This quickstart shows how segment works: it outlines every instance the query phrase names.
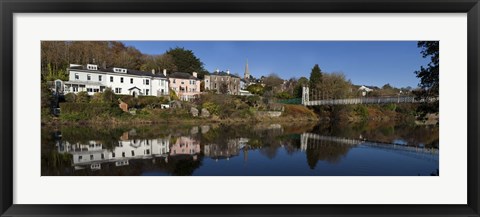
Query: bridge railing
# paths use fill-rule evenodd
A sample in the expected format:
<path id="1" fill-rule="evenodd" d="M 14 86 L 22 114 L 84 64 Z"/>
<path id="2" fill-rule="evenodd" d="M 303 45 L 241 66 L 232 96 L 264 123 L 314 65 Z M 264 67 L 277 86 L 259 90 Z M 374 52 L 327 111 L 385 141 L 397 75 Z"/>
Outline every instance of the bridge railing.
<path id="1" fill-rule="evenodd" d="M 397 103 L 412 103 L 429 102 L 433 102 L 438 100 L 438 97 L 417 100 L 414 96 L 398 96 L 396 97 L 372 97 L 344 99 L 338 99 L 316 100 L 309 100 L 304 102 L 304 105 L 338 105 L 359 104 L 374 104 Z"/>

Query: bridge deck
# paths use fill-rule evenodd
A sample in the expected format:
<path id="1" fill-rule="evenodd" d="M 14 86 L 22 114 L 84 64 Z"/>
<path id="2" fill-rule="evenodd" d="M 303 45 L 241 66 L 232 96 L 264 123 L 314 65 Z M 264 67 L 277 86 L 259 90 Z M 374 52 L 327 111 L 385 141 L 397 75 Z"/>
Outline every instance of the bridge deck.
<path id="1" fill-rule="evenodd" d="M 305 101 L 302 103 L 306 106 L 329 105 L 340 105 L 363 104 L 374 104 L 397 103 L 416 103 L 425 102 L 425 100 L 416 100 L 415 97 L 411 96 L 402 96 L 398 97 L 376 97 L 362 98 L 340 99 L 318 100 L 311 100 Z M 433 100 L 428 100 L 431 101 L 435 101 L 438 99 L 431 99 Z"/>

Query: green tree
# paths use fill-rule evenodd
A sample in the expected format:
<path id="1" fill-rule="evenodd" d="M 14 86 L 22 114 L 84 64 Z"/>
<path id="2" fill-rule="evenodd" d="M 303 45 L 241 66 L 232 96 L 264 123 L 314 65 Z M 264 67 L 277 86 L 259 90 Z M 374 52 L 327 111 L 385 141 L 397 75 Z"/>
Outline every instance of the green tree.
<path id="1" fill-rule="evenodd" d="M 421 90 L 415 91 L 416 98 L 423 98 L 438 97 L 439 93 L 439 41 L 418 41 L 418 47 L 422 49 L 421 53 L 423 58 L 430 58 L 430 63 L 425 67 L 421 66 L 420 70 L 414 72 L 420 80 L 419 86 Z M 424 115 L 427 113 L 438 113 L 439 109 L 439 102 L 437 101 L 433 103 L 424 103 L 420 105 L 417 111 Z"/>
<path id="2" fill-rule="evenodd" d="M 42 83 L 41 86 L 41 106 L 42 114 L 50 114 L 51 107 L 54 97 L 51 90 L 50 89 L 46 83 Z"/>
<path id="3" fill-rule="evenodd" d="M 192 72 L 197 72 L 200 79 L 204 79 L 204 75 L 208 72 L 204 69 L 204 65 L 200 60 L 200 59 L 196 57 L 192 50 L 188 50 L 183 48 L 177 47 L 167 51 L 166 54 L 171 56 L 175 65 L 176 66 L 178 71 L 192 74 Z"/>
<path id="4" fill-rule="evenodd" d="M 302 97 L 303 86 L 307 86 L 309 84 L 309 80 L 305 77 L 300 77 L 302 78 L 299 78 L 294 88 L 293 95 L 293 97 L 300 98 Z"/>
<path id="5" fill-rule="evenodd" d="M 47 72 L 45 76 L 44 75 L 44 80 L 47 81 L 53 81 L 59 79 L 65 81 L 69 80 L 68 73 L 66 73 L 64 69 L 58 69 L 55 71 L 52 66 L 52 64 L 48 63 L 47 66 Z"/>
<path id="6" fill-rule="evenodd" d="M 264 91 L 264 87 L 260 84 L 252 84 L 247 87 L 247 89 L 250 93 L 258 95 L 263 95 Z"/>
<path id="7" fill-rule="evenodd" d="M 314 64 L 316 65 L 312 68 L 310 76 L 310 81 L 309 85 L 311 89 L 318 89 L 320 86 L 322 82 L 322 73 L 320 68 L 318 64 Z"/>

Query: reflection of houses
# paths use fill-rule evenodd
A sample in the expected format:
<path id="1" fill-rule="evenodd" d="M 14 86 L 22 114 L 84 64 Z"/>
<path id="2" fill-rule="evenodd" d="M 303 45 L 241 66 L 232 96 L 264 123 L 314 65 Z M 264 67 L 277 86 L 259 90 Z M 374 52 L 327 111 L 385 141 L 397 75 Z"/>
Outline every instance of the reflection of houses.
<path id="1" fill-rule="evenodd" d="M 106 162 L 115 162 L 116 166 L 128 165 L 128 159 L 147 159 L 155 157 L 166 157 L 169 151 L 169 138 L 161 138 L 157 139 L 120 139 L 115 147 L 111 150 L 106 149 L 104 145 L 97 141 L 89 141 L 88 144 L 76 143 L 71 143 L 67 141 L 57 143 L 59 153 L 67 153 L 72 154 L 74 166 L 90 164 L 92 169 L 100 169 L 100 164 Z"/>
<path id="2" fill-rule="evenodd" d="M 200 143 L 196 140 L 189 137 L 185 137 L 183 136 L 176 138 L 176 139 L 175 143 L 170 146 L 170 156 L 183 155 L 195 155 L 199 153 L 200 153 Z"/>
<path id="3" fill-rule="evenodd" d="M 209 144 L 204 146 L 204 155 L 211 158 L 216 159 L 229 159 L 230 157 L 237 156 L 239 155 L 239 151 L 246 146 L 249 140 L 248 138 L 239 138 L 237 139 L 231 139 L 226 142 L 226 145 L 225 143 L 221 144 Z"/>
<path id="4" fill-rule="evenodd" d="M 178 96 L 181 100 L 188 101 L 198 97 L 200 93 L 200 81 L 197 77 L 197 73 L 193 71 L 193 75 L 186 73 L 180 72 L 176 72 L 169 75 L 170 88 L 175 91 Z"/>
<path id="5" fill-rule="evenodd" d="M 107 68 L 103 69 L 98 66 L 99 65 L 89 64 L 87 66 L 71 64 L 69 69 L 67 69 L 69 73 L 69 81 L 64 82 L 63 90 L 60 90 L 64 93 L 76 93 L 85 91 L 90 95 L 99 92 L 103 92 L 106 88 L 110 88 L 117 94 L 138 96 L 139 95 L 157 96 L 168 95 L 168 83 L 165 74 L 156 74 L 153 69 L 151 73 L 135 70 L 120 68 Z"/>

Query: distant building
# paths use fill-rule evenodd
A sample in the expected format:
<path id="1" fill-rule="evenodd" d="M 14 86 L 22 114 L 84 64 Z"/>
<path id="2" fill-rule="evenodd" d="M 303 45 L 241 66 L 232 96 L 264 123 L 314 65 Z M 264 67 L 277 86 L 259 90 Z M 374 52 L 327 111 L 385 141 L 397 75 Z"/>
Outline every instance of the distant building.
<path id="1" fill-rule="evenodd" d="M 197 77 L 197 73 L 193 71 L 193 75 L 192 75 L 188 73 L 180 72 L 176 72 L 169 75 L 168 76 L 170 88 L 175 91 L 180 99 L 185 101 L 189 101 L 198 97 L 200 93 L 200 81 Z"/>
<path id="2" fill-rule="evenodd" d="M 251 77 L 249 70 L 248 64 L 248 60 L 247 58 L 245 69 L 244 75 L 244 79 L 248 82 L 250 79 L 250 75 Z"/>
<path id="3" fill-rule="evenodd" d="M 67 70 L 69 74 L 69 81 L 64 82 L 64 93 L 77 93 L 85 90 L 90 96 L 98 92 L 102 92 L 107 88 L 111 88 L 115 94 L 138 96 L 159 96 L 168 95 L 169 85 L 165 74 L 156 74 L 154 70 L 151 72 L 147 72 L 116 67 L 103 69 L 94 64 L 89 64 L 85 66 L 81 65 L 71 64 Z"/>
<path id="4" fill-rule="evenodd" d="M 240 77 L 230 74 L 230 71 L 228 70 L 225 72 L 221 72 L 217 70 L 217 71 L 208 75 L 205 75 L 205 89 L 206 91 L 213 90 L 217 92 L 218 93 L 225 93 L 233 95 L 239 95 L 240 87 Z"/>
<path id="5" fill-rule="evenodd" d="M 362 96 L 366 96 L 368 93 L 380 88 L 373 86 L 367 86 L 363 85 L 358 88 L 358 89 L 362 94 Z"/>

